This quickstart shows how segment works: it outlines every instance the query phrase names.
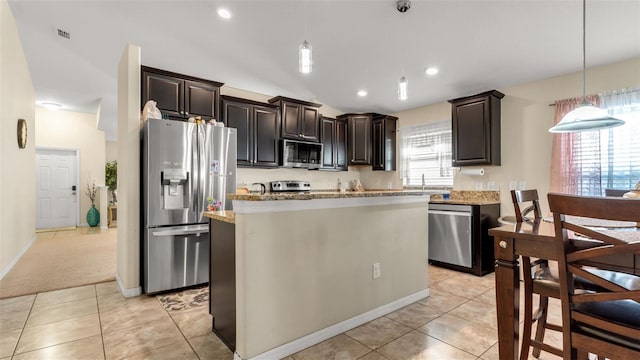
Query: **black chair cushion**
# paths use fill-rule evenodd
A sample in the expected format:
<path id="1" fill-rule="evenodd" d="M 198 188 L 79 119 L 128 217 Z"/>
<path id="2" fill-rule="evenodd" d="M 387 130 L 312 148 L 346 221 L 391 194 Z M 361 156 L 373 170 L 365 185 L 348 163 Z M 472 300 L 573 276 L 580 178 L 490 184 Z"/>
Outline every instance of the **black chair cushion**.
<path id="1" fill-rule="evenodd" d="M 594 269 L 585 269 L 593 274 L 625 288 L 629 290 L 640 290 L 640 276 L 613 271 L 592 268 Z M 533 282 L 536 284 L 559 290 L 559 276 L 556 262 L 549 262 L 549 267 L 544 267 L 536 271 L 533 276 Z M 574 285 L 576 289 L 599 291 L 606 290 L 590 281 L 579 277 L 574 277 Z"/>
<path id="2" fill-rule="evenodd" d="M 632 300 L 616 300 L 618 301 L 598 302 L 588 302 L 575 304 L 574 310 L 582 313 L 600 318 L 606 321 L 610 321 L 640 330 L 640 303 Z M 640 351 L 640 343 L 639 339 L 634 339 L 618 335 L 583 323 L 575 322 L 575 330 L 601 338 L 607 341 L 612 342 Z"/>

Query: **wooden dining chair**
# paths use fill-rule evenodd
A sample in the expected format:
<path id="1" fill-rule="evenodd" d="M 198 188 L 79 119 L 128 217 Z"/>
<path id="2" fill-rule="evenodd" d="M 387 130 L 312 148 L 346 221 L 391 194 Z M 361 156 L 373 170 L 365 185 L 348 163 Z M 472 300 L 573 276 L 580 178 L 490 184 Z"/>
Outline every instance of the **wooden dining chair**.
<path id="1" fill-rule="evenodd" d="M 533 357 L 539 357 L 541 350 L 562 356 L 562 349 L 556 347 L 544 342 L 545 331 L 548 329 L 560 332 L 563 330 L 560 325 L 547 322 L 549 303 L 549 297 L 560 299 L 559 284 L 556 271 L 552 272 L 548 260 L 544 259 L 533 259 L 526 256 L 521 256 L 524 291 L 524 317 L 521 350 L 520 355 L 521 360 L 527 359 L 531 347 L 533 347 Z M 535 223 L 542 221 L 542 214 L 537 189 L 529 190 L 512 190 L 511 195 L 514 207 L 516 219 L 518 223 L 526 221 Z M 533 294 L 537 294 L 539 298 L 537 309 L 533 310 Z M 532 334 L 534 325 L 537 325 L 534 338 Z M 533 212 L 533 219 L 527 216 Z M 556 263 L 551 266 L 557 267 Z"/>
<path id="2" fill-rule="evenodd" d="M 533 212 L 535 218 L 529 220 L 537 220 L 542 218 L 542 214 L 540 206 L 539 201 L 538 193 L 536 189 L 531 190 L 512 190 L 511 193 L 512 199 L 514 206 L 515 211 L 515 215 L 517 222 L 523 222 L 527 217 L 529 213 Z M 529 204 L 529 206 L 521 210 L 521 204 Z"/>
<path id="3" fill-rule="evenodd" d="M 550 209 L 553 213 L 556 238 L 553 245 L 559 256 L 559 270 L 560 294 L 562 309 L 564 359 L 587 359 L 590 352 L 602 358 L 617 359 L 640 359 L 640 277 L 633 274 L 633 270 L 612 272 L 585 265 L 584 262 L 598 257 L 616 254 L 640 254 L 640 229 L 613 230 L 600 227 L 586 227 L 584 218 L 603 220 L 638 222 L 640 218 L 640 200 L 619 198 L 587 197 L 550 193 L 548 197 Z M 585 279 L 598 286 L 599 290 L 582 291 L 576 288 L 574 280 L 578 277 Z M 592 245 L 587 248 L 578 248 L 573 244 L 576 237 L 587 237 Z"/>

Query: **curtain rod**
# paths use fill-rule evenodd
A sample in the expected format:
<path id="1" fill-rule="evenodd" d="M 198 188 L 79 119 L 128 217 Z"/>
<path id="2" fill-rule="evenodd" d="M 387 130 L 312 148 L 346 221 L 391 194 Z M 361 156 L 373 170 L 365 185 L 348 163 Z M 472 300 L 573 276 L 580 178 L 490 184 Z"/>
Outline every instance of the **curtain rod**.
<path id="1" fill-rule="evenodd" d="M 640 92 L 640 88 L 631 88 L 627 89 L 623 88 L 623 89 L 607 91 L 608 92 L 598 93 L 594 95 L 598 95 L 603 96 L 612 95 L 621 95 L 636 92 Z M 555 102 L 550 104 L 547 105 L 549 106 L 556 106 Z"/>

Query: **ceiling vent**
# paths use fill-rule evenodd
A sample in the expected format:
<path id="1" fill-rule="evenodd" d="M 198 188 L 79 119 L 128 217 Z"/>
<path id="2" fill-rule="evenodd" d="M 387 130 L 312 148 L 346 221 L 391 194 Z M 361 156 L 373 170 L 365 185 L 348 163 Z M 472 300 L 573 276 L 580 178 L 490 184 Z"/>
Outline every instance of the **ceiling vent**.
<path id="1" fill-rule="evenodd" d="M 70 33 L 66 31 L 61 29 L 57 29 L 57 32 L 58 36 L 65 38 L 70 40 Z"/>

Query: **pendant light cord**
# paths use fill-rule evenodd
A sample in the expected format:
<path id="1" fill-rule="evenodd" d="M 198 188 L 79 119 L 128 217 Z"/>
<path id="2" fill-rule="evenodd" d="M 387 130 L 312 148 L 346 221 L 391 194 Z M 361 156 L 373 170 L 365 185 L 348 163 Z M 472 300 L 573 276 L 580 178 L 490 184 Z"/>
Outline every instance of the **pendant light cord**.
<path id="1" fill-rule="evenodd" d="M 583 26 L 583 44 L 582 42 L 583 48 L 583 103 L 586 102 L 586 0 L 583 0 L 583 20 L 582 18 Z"/>

